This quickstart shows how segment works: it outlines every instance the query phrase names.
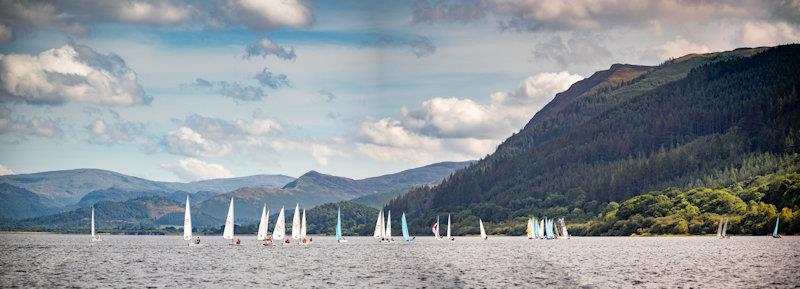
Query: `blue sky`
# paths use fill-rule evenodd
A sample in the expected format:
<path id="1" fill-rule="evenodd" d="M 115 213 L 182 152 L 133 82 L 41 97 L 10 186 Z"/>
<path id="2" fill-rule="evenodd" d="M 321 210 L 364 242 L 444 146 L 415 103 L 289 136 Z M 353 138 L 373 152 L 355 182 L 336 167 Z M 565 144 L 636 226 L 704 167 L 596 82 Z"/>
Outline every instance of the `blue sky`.
<path id="1" fill-rule="evenodd" d="M 183 181 L 257 174 L 300 175 L 309 170 L 356 178 L 380 175 L 436 162 L 478 159 L 494 151 L 497 144 L 522 127 L 536 111 L 571 84 L 614 63 L 657 64 L 671 57 L 751 46 L 774 45 L 800 41 L 800 4 L 794 1 L 591 1 L 501 0 L 467 1 L 270 1 L 241 0 L 193 1 L 4 1 L 0 5 L 0 173 L 23 173 L 76 168 L 100 168 L 157 180 Z"/>

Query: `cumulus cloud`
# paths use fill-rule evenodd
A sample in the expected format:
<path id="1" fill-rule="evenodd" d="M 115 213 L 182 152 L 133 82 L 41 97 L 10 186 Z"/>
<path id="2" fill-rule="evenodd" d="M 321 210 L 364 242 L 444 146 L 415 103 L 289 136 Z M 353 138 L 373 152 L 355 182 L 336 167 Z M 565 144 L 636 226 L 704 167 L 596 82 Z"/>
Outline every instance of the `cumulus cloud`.
<path id="1" fill-rule="evenodd" d="M 218 8 L 221 14 L 225 16 L 225 21 L 231 24 L 240 24 L 258 30 L 270 30 L 279 27 L 304 27 L 310 25 L 314 20 L 312 11 L 311 2 L 304 0 L 228 0 L 221 1 Z"/>
<path id="2" fill-rule="evenodd" d="M 215 157 L 224 156 L 230 154 L 232 150 L 231 146 L 229 144 L 221 143 L 208 139 L 199 133 L 188 127 L 183 126 L 176 130 L 168 132 L 164 140 L 164 145 L 170 153 L 182 155 L 200 157 L 198 156 Z"/>
<path id="3" fill-rule="evenodd" d="M 113 121 L 108 121 L 98 118 L 93 121 L 84 127 L 89 134 L 90 135 L 89 142 L 93 143 L 106 145 L 110 144 L 142 142 L 144 139 L 144 135 L 146 127 L 143 123 L 125 121 L 117 118 Z"/>
<path id="4" fill-rule="evenodd" d="M 564 71 L 556 73 L 541 73 L 530 77 L 523 81 L 517 89 L 511 92 L 497 92 L 492 94 L 488 103 L 480 103 L 469 99 L 449 98 L 434 98 L 425 101 L 416 109 L 401 108 L 399 117 L 376 120 L 367 119 L 360 124 L 358 132 L 360 139 L 358 150 L 371 158 L 382 161 L 415 160 L 419 163 L 445 159 L 473 159 L 490 153 L 499 142 L 521 127 L 557 93 L 565 90 L 573 83 L 581 79 L 581 76 Z"/>
<path id="5" fill-rule="evenodd" d="M 54 137 L 62 134 L 61 124 L 61 120 L 49 118 L 50 117 L 29 117 L 22 115 L 14 115 L 10 109 L 6 107 L 0 107 L 0 135 L 12 133 L 22 135 L 31 135 L 45 137 Z"/>
<path id="6" fill-rule="evenodd" d="M 162 164 L 161 167 L 172 172 L 182 180 L 185 181 L 192 181 L 221 178 L 231 178 L 235 176 L 227 169 L 223 166 L 218 164 L 208 163 L 195 158 L 187 158 L 176 161 L 177 163 Z"/>
<path id="7" fill-rule="evenodd" d="M 654 54 L 658 59 L 663 60 L 680 57 L 692 53 L 707 53 L 711 51 L 706 45 L 692 42 L 678 35 L 675 39 L 659 45 L 650 48 L 649 51 Z"/>
<path id="8" fill-rule="evenodd" d="M 120 106 L 126 106 L 149 103 L 151 99 L 138 82 L 137 74 L 127 66 L 123 59 L 114 54 L 102 54 L 85 45 L 66 45 L 60 48 L 46 50 L 37 55 L 17 54 L 0 55 L 0 100 L 5 101 L 18 101 L 33 104 L 59 105 L 68 102 L 80 102 Z"/>
<path id="9" fill-rule="evenodd" d="M 287 76 L 284 74 L 275 74 L 265 67 L 262 71 L 256 74 L 253 78 L 257 80 L 262 86 L 269 87 L 275 89 L 282 87 L 286 87 L 291 86 Z"/>
<path id="10" fill-rule="evenodd" d="M 612 56 L 611 51 L 602 45 L 601 39 L 595 36 L 577 35 L 571 38 L 565 43 L 560 36 L 555 36 L 536 45 L 532 51 L 534 59 L 541 59 L 555 62 L 564 68 L 572 64 L 593 64 L 606 60 Z"/>
<path id="11" fill-rule="evenodd" d="M 275 43 L 269 39 L 265 37 L 253 43 L 248 44 L 245 49 L 245 53 L 244 57 L 248 59 L 259 56 L 265 58 L 270 55 L 273 55 L 280 59 L 287 60 L 294 60 L 296 57 L 296 55 L 293 48 L 287 49 L 284 47 Z"/>
<path id="12" fill-rule="evenodd" d="M 14 175 L 15 173 L 9 168 L 3 165 L 0 165 L 0 176 L 9 175 Z"/>
<path id="13" fill-rule="evenodd" d="M 771 46 L 775 45 L 800 42 L 800 29 L 786 22 L 771 23 L 765 22 L 753 22 L 752 21 L 744 24 L 741 30 L 739 42 L 744 45 L 753 47 L 758 46 Z"/>

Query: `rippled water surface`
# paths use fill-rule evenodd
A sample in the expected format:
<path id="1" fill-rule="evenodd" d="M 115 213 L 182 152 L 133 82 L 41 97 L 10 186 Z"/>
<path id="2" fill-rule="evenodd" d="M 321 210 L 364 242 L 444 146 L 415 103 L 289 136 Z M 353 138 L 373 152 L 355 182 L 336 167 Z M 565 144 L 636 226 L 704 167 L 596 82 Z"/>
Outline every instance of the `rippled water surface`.
<path id="1" fill-rule="evenodd" d="M 243 246 L 233 247 L 220 237 L 213 236 L 203 237 L 206 246 L 188 248 L 180 236 L 105 236 L 103 242 L 91 243 L 88 236 L 61 235 L 0 234 L 0 287 L 10 286 L 154 287 L 264 287 L 278 285 L 297 287 L 528 287 L 538 286 L 561 287 L 790 287 L 800 286 L 800 237 L 773 239 L 769 237 L 735 237 L 725 240 L 709 237 L 589 237 L 547 241 L 513 237 L 495 237 L 485 241 L 472 237 L 461 237 L 452 242 L 420 238 L 412 245 L 379 243 L 371 238 L 351 238 L 348 244 L 337 244 L 332 238 L 319 237 L 309 246 L 290 246 L 258 247 L 254 237 L 242 237 Z"/>

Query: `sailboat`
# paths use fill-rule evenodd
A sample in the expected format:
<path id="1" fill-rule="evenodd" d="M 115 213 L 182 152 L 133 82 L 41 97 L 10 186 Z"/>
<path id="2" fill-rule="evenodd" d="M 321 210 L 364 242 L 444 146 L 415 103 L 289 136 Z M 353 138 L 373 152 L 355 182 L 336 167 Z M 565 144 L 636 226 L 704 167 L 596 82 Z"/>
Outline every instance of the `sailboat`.
<path id="1" fill-rule="evenodd" d="M 284 207 L 282 207 L 277 218 L 277 219 L 273 232 L 273 240 L 277 242 L 283 242 L 284 238 L 286 237 L 285 234 L 285 211 Z M 284 242 L 284 244 L 288 244 L 286 243 Z"/>
<path id="2" fill-rule="evenodd" d="M 335 234 L 337 242 L 342 243 L 348 242 L 347 240 L 343 238 L 342 234 L 341 217 L 341 209 L 339 208 L 337 212 L 337 222 L 335 232 Z"/>
<path id="3" fill-rule="evenodd" d="M 532 220 L 530 217 L 527 221 L 526 228 L 526 235 L 528 239 L 533 239 L 533 231 Z"/>
<path id="4" fill-rule="evenodd" d="M 545 219 L 545 223 L 546 239 L 550 240 L 555 238 L 554 234 L 553 221 L 549 219 Z"/>
<path id="5" fill-rule="evenodd" d="M 103 240 L 98 236 L 96 235 L 95 224 L 94 212 L 94 208 L 92 205 L 91 212 L 91 237 L 92 237 L 91 241 L 94 242 L 98 242 Z"/>
<path id="6" fill-rule="evenodd" d="M 387 215 L 386 222 L 385 231 L 384 238 L 385 236 L 387 242 L 394 242 L 391 231 L 391 211 L 387 211 Z"/>
<path id="7" fill-rule="evenodd" d="M 300 219 L 299 208 L 299 204 L 297 204 L 294 212 L 292 224 L 292 231 L 291 229 L 292 235 L 292 239 L 298 240 L 301 238 L 300 233 Z"/>
<path id="8" fill-rule="evenodd" d="M 234 238 L 234 200 L 232 197 L 230 202 L 229 209 L 227 214 L 226 221 L 223 233 L 223 238 L 226 239 L 233 240 Z M 232 245 L 239 245 L 238 240 L 238 239 L 234 241 L 233 241 Z"/>
<path id="9" fill-rule="evenodd" d="M 451 236 L 451 221 L 450 214 L 448 214 L 448 221 L 446 234 L 446 238 L 451 241 L 454 241 L 454 237 Z"/>
<path id="10" fill-rule="evenodd" d="M 723 221 L 721 218 L 718 224 L 717 235 L 718 238 L 722 238 L 723 237 L 722 233 Z"/>
<path id="11" fill-rule="evenodd" d="M 779 222 L 780 218 L 778 215 L 778 218 L 776 220 L 775 226 L 772 237 L 775 238 L 782 238 L 782 236 L 778 234 L 779 226 Z"/>
<path id="12" fill-rule="evenodd" d="M 375 228 L 373 237 L 382 241 L 385 239 L 385 232 L 383 220 L 383 211 L 382 209 L 379 213 Z"/>
<path id="13" fill-rule="evenodd" d="M 488 239 L 488 238 L 485 231 L 484 226 L 482 222 L 482 219 L 479 219 L 480 237 L 485 240 Z"/>
<path id="14" fill-rule="evenodd" d="M 258 241 L 263 241 L 267 239 L 268 235 L 269 210 L 267 208 L 266 204 L 264 204 L 260 221 L 258 229 L 257 238 Z M 268 243 L 263 243 L 263 245 L 267 245 L 272 242 L 266 242 Z"/>
<path id="15" fill-rule="evenodd" d="M 531 219 L 532 229 L 532 233 L 533 239 L 537 239 L 540 238 L 539 230 L 538 221 L 535 216 Z"/>
<path id="16" fill-rule="evenodd" d="M 559 221 L 561 229 L 561 236 L 564 238 L 568 239 L 570 238 L 567 230 L 566 224 L 564 218 L 560 218 Z M 726 221 L 727 223 L 727 220 Z"/>
<path id="17" fill-rule="evenodd" d="M 408 226 L 407 223 L 406 218 L 404 213 L 402 213 L 401 218 L 401 222 L 402 232 L 403 238 L 406 243 L 410 243 L 413 242 L 414 239 L 409 236 Z"/>
<path id="18" fill-rule="evenodd" d="M 192 222 L 191 217 L 190 202 L 189 195 L 187 194 L 185 207 L 184 226 L 184 231 L 183 236 L 184 240 L 188 241 L 193 239 L 192 230 Z M 187 246 L 201 246 L 200 241 L 198 236 L 193 242 L 189 242 Z"/>
<path id="19" fill-rule="evenodd" d="M 539 221 L 538 230 L 540 240 L 545 238 L 545 219 L 540 219 Z"/>
<path id="20" fill-rule="evenodd" d="M 300 230 L 301 239 L 301 243 L 299 244 L 309 244 L 311 243 L 311 239 L 307 237 L 307 228 L 306 217 L 306 213 L 305 209 L 303 209 L 301 225 Z"/>
<path id="21" fill-rule="evenodd" d="M 439 218 L 437 215 L 437 221 L 432 226 L 432 230 L 434 234 L 436 240 L 440 241 L 443 240 L 439 232 Z"/>

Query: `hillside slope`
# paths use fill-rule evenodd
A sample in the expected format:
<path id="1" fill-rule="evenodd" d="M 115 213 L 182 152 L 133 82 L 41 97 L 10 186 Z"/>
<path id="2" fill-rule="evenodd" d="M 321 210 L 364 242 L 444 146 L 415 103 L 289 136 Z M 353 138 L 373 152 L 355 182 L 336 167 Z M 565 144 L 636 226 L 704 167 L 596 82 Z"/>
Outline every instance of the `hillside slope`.
<path id="1" fill-rule="evenodd" d="M 800 141 L 800 45 L 788 45 L 767 49 L 747 49 L 688 57 L 653 68 L 635 78 L 608 89 L 598 89 L 595 94 L 582 95 L 543 114 L 537 113 L 522 131 L 506 140 L 494 154 L 474 165 L 459 171 L 435 188 L 414 190 L 388 205 L 393 211 L 406 211 L 416 228 L 424 228 L 437 213 L 458 212 L 455 222 L 471 222 L 475 215 L 491 222 L 504 222 L 517 217 L 533 215 L 566 216 L 573 219 L 588 219 L 604 209 L 608 202 L 624 200 L 639 194 L 668 187 L 711 186 L 727 184 L 775 170 L 788 153 L 796 152 Z"/>

